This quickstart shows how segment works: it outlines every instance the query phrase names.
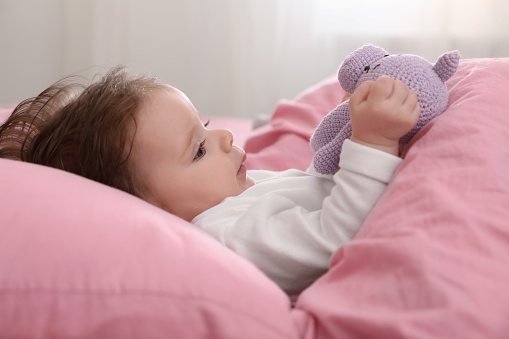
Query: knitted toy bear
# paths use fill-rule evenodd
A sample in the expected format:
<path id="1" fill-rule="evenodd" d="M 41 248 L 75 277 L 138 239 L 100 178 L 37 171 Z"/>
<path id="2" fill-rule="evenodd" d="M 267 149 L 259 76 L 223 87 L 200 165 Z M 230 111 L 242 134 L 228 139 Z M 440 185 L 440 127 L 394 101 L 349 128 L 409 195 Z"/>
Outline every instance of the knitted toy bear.
<path id="1" fill-rule="evenodd" d="M 400 145 L 407 144 L 415 134 L 431 120 L 445 111 L 448 104 L 448 92 L 445 82 L 456 72 L 460 56 L 457 51 L 448 52 L 439 57 L 434 65 L 420 56 L 408 54 L 390 55 L 383 49 L 372 45 L 366 45 L 351 53 L 343 62 L 338 71 L 338 79 L 341 86 L 346 92 L 351 94 L 365 81 L 374 80 L 383 75 L 388 75 L 394 79 L 403 81 L 409 88 L 417 93 L 421 114 L 416 126 L 407 134 L 400 139 Z M 349 101 L 347 100 L 339 105 L 325 117 L 315 130 L 310 142 L 315 155 L 312 163 L 317 172 L 324 174 L 330 174 L 336 172 L 339 167 L 340 154 L 344 140 L 351 137 L 352 131 L 350 120 Z"/>

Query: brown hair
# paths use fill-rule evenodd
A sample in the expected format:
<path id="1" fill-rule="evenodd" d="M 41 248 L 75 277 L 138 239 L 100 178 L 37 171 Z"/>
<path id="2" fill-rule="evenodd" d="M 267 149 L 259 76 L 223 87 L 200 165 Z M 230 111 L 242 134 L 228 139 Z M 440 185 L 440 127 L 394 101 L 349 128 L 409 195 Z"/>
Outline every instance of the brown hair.
<path id="1" fill-rule="evenodd" d="M 128 160 L 130 156 L 136 131 L 136 113 L 145 92 L 151 89 L 161 88 L 162 84 L 154 78 L 144 76 L 130 77 L 125 67 L 120 66 L 110 70 L 97 81 L 87 86 L 77 83 L 68 83 L 70 78 L 64 79 L 52 85 L 36 97 L 28 99 L 19 104 L 8 119 L 0 128 L 0 158 L 14 159 L 48 166 L 71 172 L 141 197 L 141 189 L 136 182 L 134 172 Z"/>

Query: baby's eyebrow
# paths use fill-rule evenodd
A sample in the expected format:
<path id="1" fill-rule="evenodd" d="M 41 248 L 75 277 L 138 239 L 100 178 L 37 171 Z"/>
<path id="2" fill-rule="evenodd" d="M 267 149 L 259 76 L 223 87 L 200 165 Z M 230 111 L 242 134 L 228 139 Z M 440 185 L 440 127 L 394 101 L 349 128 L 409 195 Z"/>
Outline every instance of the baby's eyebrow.
<path id="1" fill-rule="evenodd" d="M 196 108 L 195 111 L 197 114 L 200 120 L 206 128 L 210 122 L 210 118 L 207 118 L 205 121 L 205 118 L 201 116 L 201 114 Z"/>

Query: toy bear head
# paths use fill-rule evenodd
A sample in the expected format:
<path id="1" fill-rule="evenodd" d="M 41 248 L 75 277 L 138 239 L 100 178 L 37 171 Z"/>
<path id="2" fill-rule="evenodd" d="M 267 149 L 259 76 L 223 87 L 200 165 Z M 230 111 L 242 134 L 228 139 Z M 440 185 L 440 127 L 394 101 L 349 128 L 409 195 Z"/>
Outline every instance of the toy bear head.
<path id="1" fill-rule="evenodd" d="M 390 55 L 382 48 L 371 45 L 366 45 L 348 55 L 338 70 L 338 80 L 343 89 L 351 94 L 365 81 L 374 80 L 383 75 L 389 76 L 396 80 L 401 80 L 411 89 L 416 92 L 421 109 L 421 115 L 417 124 L 411 131 L 400 140 L 401 144 L 408 143 L 413 136 L 425 125 L 431 120 L 442 113 L 448 106 L 448 91 L 445 83 L 456 71 L 460 57 L 457 51 L 448 52 L 439 57 L 434 65 L 420 56 L 409 54 L 402 54 Z"/>

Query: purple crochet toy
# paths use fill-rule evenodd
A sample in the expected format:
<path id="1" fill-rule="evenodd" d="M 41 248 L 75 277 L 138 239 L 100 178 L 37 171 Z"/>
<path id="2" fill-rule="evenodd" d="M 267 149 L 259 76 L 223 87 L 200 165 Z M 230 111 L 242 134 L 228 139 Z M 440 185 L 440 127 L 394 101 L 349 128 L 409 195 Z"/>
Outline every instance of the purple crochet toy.
<path id="1" fill-rule="evenodd" d="M 396 80 L 401 80 L 411 89 L 417 93 L 421 110 L 421 114 L 416 126 L 407 134 L 400 139 L 400 144 L 407 144 L 415 134 L 431 120 L 445 111 L 448 104 L 448 91 L 445 83 L 456 71 L 460 57 L 457 51 L 448 52 L 439 57 L 434 65 L 420 56 L 408 54 L 390 55 L 383 49 L 372 45 L 366 45 L 351 53 L 343 62 L 338 71 L 338 81 L 345 91 L 351 94 L 365 81 L 374 80 L 383 75 L 387 75 Z M 315 131 L 311 139 L 311 146 L 315 153 L 313 164 L 317 172 L 324 174 L 330 174 L 336 172 L 339 167 L 340 154 L 344 140 L 351 137 L 352 131 L 350 120 L 349 101 L 347 100 L 339 105 L 324 118 Z"/>

